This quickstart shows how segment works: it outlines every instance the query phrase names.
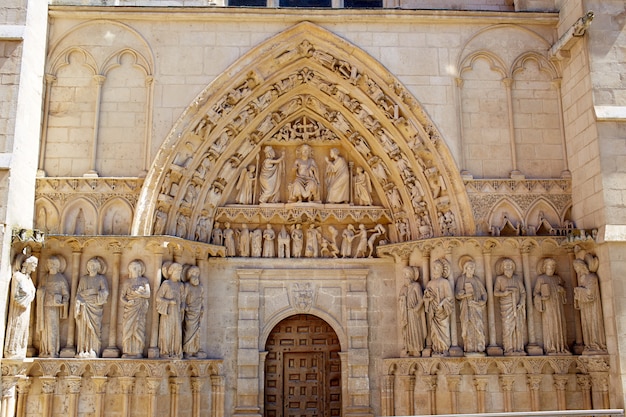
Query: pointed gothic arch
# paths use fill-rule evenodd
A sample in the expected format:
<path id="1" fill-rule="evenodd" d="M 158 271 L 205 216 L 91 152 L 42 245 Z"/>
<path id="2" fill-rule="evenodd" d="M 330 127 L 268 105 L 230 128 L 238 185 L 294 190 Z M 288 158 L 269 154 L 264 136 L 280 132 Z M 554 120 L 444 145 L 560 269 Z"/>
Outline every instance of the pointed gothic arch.
<path id="1" fill-rule="evenodd" d="M 304 117 L 314 121 L 338 141 L 354 163 L 368 171 L 381 205 L 390 221 L 408 224 L 409 232 L 405 239 L 418 239 L 424 222 L 432 225 L 434 235 L 450 234 L 450 228 L 439 228 L 439 218 L 448 211 L 456 223 L 453 234 L 462 235 L 475 230 L 470 205 L 457 166 L 439 132 L 420 105 L 392 74 L 365 52 L 314 24 L 303 21 L 251 50 L 208 86 L 182 114 L 156 156 L 141 193 L 133 226 L 133 235 L 152 234 L 155 215 L 159 213 L 161 225 L 166 214 L 165 233 L 195 236 L 194 229 L 201 218 L 213 218 L 217 208 L 226 204 L 242 169 L 252 162 L 264 146 L 278 141 L 277 134 L 283 127 Z M 399 240 L 398 235 L 392 233 L 392 240 Z M 303 143 L 304 139 L 298 137 L 295 143 Z"/>

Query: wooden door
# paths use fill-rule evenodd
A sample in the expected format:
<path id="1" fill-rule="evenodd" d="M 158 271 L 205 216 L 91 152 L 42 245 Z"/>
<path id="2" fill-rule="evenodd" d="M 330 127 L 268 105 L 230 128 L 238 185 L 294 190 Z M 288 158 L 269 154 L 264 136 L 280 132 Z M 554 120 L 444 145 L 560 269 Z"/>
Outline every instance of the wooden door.
<path id="1" fill-rule="evenodd" d="M 284 417 L 321 417 L 325 415 L 324 410 L 324 385 L 323 381 L 324 377 L 324 357 L 323 353 L 315 352 L 306 352 L 302 353 L 285 353 L 283 362 L 284 368 L 283 399 L 284 411 Z"/>
<path id="2" fill-rule="evenodd" d="M 335 332 L 326 322 L 312 315 L 297 315 L 284 320 L 275 327 L 269 337 L 266 346 L 265 389 L 264 414 L 267 417 L 341 417 L 341 365 L 339 356 L 340 346 Z"/>

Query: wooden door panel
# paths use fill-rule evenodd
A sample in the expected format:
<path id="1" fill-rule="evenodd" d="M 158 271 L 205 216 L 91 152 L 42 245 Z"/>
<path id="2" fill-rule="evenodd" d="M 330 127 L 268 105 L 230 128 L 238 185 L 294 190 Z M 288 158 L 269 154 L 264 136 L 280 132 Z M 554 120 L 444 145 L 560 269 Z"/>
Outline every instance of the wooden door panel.
<path id="1" fill-rule="evenodd" d="M 265 391 L 264 412 L 266 417 L 341 417 L 341 363 L 338 353 L 340 349 L 338 339 L 333 329 L 326 322 L 312 315 L 297 315 L 280 322 L 272 331 L 266 345 L 267 353 L 265 371 Z"/>

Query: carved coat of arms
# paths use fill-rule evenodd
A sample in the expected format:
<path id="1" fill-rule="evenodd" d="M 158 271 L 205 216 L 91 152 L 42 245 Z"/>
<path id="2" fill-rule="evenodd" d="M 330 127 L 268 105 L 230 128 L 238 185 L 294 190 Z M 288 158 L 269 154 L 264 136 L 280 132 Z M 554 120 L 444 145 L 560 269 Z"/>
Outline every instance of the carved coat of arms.
<path id="1" fill-rule="evenodd" d="M 316 290 L 315 286 L 310 283 L 295 283 L 291 285 L 290 294 L 291 304 L 294 309 L 301 312 L 308 312 L 314 304 L 316 294 Z"/>

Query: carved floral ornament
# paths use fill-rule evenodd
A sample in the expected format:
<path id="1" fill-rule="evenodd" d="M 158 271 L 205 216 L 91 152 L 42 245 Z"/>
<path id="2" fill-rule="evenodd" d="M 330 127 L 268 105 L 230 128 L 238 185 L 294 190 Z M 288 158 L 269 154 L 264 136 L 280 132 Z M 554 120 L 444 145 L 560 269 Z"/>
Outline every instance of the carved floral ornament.
<path id="1" fill-rule="evenodd" d="M 172 234 L 193 239 L 200 219 L 205 217 L 212 228 L 217 209 L 235 201 L 235 187 L 243 169 L 249 169 L 251 177 L 258 174 L 259 159 L 264 162 L 263 149 L 270 145 L 275 148 L 276 160 L 284 152 L 288 161 L 302 143 L 310 144 L 313 154 L 327 155 L 331 145 L 357 169 L 363 169 L 372 181 L 373 208 L 384 209 L 391 241 L 403 241 L 426 237 L 464 234 L 473 230 L 471 211 L 460 176 L 447 168 L 455 166 L 451 155 L 428 118 L 405 88 L 379 64 L 360 50 L 311 23 L 302 23 L 257 47 L 199 95 L 177 123 L 159 153 L 152 167 L 166 167 L 150 171 L 137 205 L 138 209 L 133 228 L 133 234 Z M 258 211 L 285 210 L 287 199 L 283 197 L 276 206 L 258 205 Z M 259 190 L 255 190 L 252 207 L 258 204 Z"/>

